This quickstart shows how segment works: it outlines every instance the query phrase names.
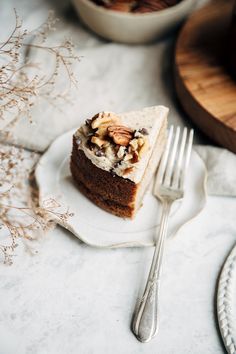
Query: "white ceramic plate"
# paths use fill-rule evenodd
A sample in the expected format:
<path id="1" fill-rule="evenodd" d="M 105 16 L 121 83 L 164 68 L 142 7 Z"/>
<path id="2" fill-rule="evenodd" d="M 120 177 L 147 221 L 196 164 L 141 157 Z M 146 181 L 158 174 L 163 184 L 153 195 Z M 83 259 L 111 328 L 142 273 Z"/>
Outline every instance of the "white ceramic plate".
<path id="1" fill-rule="evenodd" d="M 72 146 L 72 137 L 73 131 L 70 131 L 56 139 L 47 151 L 41 158 L 36 169 L 36 178 L 39 188 L 41 206 L 47 199 L 52 198 L 59 201 L 62 209 L 68 208 L 75 215 L 69 218 L 67 222 L 63 224 L 59 218 L 55 215 L 53 216 L 55 221 L 62 226 L 65 227 L 84 242 L 90 245 L 101 247 L 123 247 L 150 246 L 154 244 L 155 231 L 158 224 L 161 210 L 160 204 L 155 197 L 148 191 L 144 199 L 143 205 L 137 214 L 134 220 L 123 219 L 112 215 L 104 211 L 95 205 L 80 193 L 73 181 L 70 174 L 69 166 L 69 162 Z M 203 162 L 196 152 L 193 151 L 186 183 L 186 196 L 181 203 L 176 203 L 173 207 L 169 229 L 169 234 L 172 235 L 176 234 L 184 224 L 195 217 L 203 209 L 206 199 L 205 185 L 206 179 L 206 169 Z"/>
<path id="2" fill-rule="evenodd" d="M 232 354 L 236 354 L 236 244 L 226 259 L 226 260 L 221 273 L 218 286 L 217 301 L 217 309 L 218 321 L 222 337 L 226 348 L 228 353 Z"/>

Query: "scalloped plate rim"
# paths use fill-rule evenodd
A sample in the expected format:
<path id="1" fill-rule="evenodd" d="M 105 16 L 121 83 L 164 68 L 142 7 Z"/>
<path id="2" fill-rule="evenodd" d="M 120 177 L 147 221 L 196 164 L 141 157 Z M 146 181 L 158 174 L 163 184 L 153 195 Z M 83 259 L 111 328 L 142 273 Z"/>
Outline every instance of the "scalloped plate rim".
<path id="1" fill-rule="evenodd" d="M 69 222 L 63 222 L 55 216 L 53 220 L 58 224 L 71 232 L 83 242 L 91 246 L 101 248 L 111 248 L 134 247 L 146 247 L 153 246 L 155 242 L 151 241 L 147 242 L 136 240 L 137 241 L 117 242 L 112 242 L 108 244 L 100 244 L 91 242 L 74 228 Z M 52 151 L 62 138 L 68 135 L 72 135 L 76 129 L 74 129 L 64 133 L 55 139 L 46 151 L 41 157 L 36 167 L 35 171 L 35 175 L 36 179 L 39 189 L 39 200 L 40 206 L 45 196 L 43 193 L 44 189 L 42 181 L 40 175 L 44 167 L 45 159 L 48 164 L 47 158 L 50 157 Z M 199 215 L 204 208 L 206 204 L 206 190 L 207 172 L 206 167 L 204 162 L 200 156 L 196 151 L 193 151 L 196 156 L 201 160 L 204 171 L 204 176 L 201 182 L 202 190 L 202 205 L 196 213 L 190 218 L 178 227 L 176 229 L 174 233 L 170 237 L 176 236 L 184 226 L 188 224 L 195 218 Z M 60 163 L 59 169 L 66 158 L 61 158 L 58 156 Z M 47 194 L 47 198 L 51 198 L 49 194 Z M 154 227 L 150 227 L 150 229 L 154 229 Z"/>
<path id="2" fill-rule="evenodd" d="M 225 260 L 220 273 L 217 290 L 217 317 L 221 335 L 226 349 L 229 354 L 236 354 L 236 321 L 234 324 L 231 318 L 235 318 L 232 313 L 232 308 L 236 307 L 236 301 L 233 299 L 236 298 L 236 243 L 228 254 Z M 222 297 L 226 298 L 227 302 L 227 307 L 223 301 L 223 307 L 222 305 Z M 227 335 L 225 334 L 224 329 L 225 325 L 228 325 Z M 225 321 L 223 326 L 222 321 Z M 231 287 L 233 287 L 233 293 L 231 288 Z M 234 314 L 235 316 L 236 309 Z"/>

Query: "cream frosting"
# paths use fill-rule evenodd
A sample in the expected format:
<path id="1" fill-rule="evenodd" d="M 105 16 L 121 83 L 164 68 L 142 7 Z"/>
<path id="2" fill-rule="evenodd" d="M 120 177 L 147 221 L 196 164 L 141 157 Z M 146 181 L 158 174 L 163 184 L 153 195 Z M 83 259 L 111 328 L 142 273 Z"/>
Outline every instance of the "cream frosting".
<path id="1" fill-rule="evenodd" d="M 117 175 L 128 179 L 137 184 L 141 181 L 154 147 L 158 143 L 157 138 L 164 123 L 166 123 L 168 113 L 169 109 L 164 106 L 154 106 L 152 107 L 148 107 L 141 110 L 128 112 L 119 114 L 118 115 L 122 124 L 134 130 L 138 130 L 144 128 L 148 131 L 147 140 L 148 138 L 148 149 L 139 161 L 135 163 L 131 163 L 130 161 L 123 161 L 122 164 L 114 165 L 116 158 L 111 155 L 107 156 L 96 156 L 87 146 L 87 142 L 88 138 L 83 135 L 80 129 L 76 131 L 75 136 L 79 141 L 78 148 L 84 151 L 87 158 L 91 160 L 91 162 L 99 168 L 107 171 L 111 171 Z M 132 166 L 132 170 L 124 175 L 124 170 Z M 164 138 L 160 135 L 160 139 Z"/>

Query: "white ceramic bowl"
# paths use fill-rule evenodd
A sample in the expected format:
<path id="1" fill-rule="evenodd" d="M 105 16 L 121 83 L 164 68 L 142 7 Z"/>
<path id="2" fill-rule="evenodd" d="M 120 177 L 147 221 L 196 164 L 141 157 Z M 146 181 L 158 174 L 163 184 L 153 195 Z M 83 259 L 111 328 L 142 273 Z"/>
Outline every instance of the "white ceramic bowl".
<path id="1" fill-rule="evenodd" d="M 119 42 L 134 44 L 151 42 L 162 37 L 179 25 L 188 15 L 194 7 L 196 0 L 182 0 L 179 4 L 160 11 L 142 14 L 125 13 L 106 9 L 93 3 L 91 0 L 72 0 L 73 3 L 82 20 L 88 27 L 101 36 L 107 39 Z"/>

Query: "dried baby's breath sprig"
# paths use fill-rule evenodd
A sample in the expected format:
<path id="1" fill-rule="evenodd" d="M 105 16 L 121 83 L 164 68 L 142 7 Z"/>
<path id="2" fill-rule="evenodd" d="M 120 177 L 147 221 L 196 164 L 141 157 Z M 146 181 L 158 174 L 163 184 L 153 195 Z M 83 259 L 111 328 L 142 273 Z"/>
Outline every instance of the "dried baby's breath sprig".
<path id="1" fill-rule="evenodd" d="M 36 29 L 35 29 L 30 33 L 32 34 L 36 37 L 38 38 L 36 39 L 42 43 L 44 43 L 47 39 L 47 34 L 52 31 L 55 31 L 56 29 L 56 25 L 59 21 L 59 19 L 55 17 L 54 11 L 53 10 L 49 10 L 47 19 L 41 26 Z"/>
<path id="2" fill-rule="evenodd" d="M 73 43 L 68 39 L 56 46 L 46 45 L 48 33 L 54 30 L 57 21 L 54 17 L 52 12 L 49 13 L 48 20 L 35 31 L 29 32 L 23 28 L 22 22 L 15 10 L 15 26 L 8 38 L 0 46 L 0 130 L 1 138 L 7 138 L 15 124 L 23 117 L 27 116 L 32 122 L 31 111 L 33 106 L 40 97 L 46 99 L 56 107 L 61 100 L 68 102 L 68 94 L 72 85 L 77 86 L 77 80 L 73 72 L 72 64 L 80 59 L 75 52 Z M 20 240 L 36 240 L 40 234 L 54 226 L 53 220 L 56 216 L 63 224 L 72 214 L 67 210 L 61 210 L 60 204 L 52 199 L 45 201 L 45 205 L 39 206 L 36 186 L 31 183 L 33 181 L 29 177 L 34 169 L 34 165 L 38 159 L 39 155 L 25 151 L 19 148 L 7 146 L 0 146 L 0 254 L 6 264 L 12 264 L 15 250 Z M 37 54 L 43 52 L 49 54 L 49 60 L 53 60 L 54 65 L 50 73 L 45 75 L 40 63 L 28 60 L 29 50 L 35 50 Z M 68 82 L 67 89 L 62 91 L 57 89 L 57 80 L 63 70 L 63 83 Z"/>
<path id="3" fill-rule="evenodd" d="M 55 226 L 55 216 L 61 223 L 65 223 L 72 214 L 68 209 L 63 210 L 59 202 L 51 198 L 45 200 L 43 204 L 39 207 L 38 200 L 38 191 L 33 176 L 33 172 L 35 164 L 38 160 L 39 154 L 31 153 L 18 148 L 7 146 L 0 146 L 1 165 L 0 170 L 0 180 L 3 181 L 0 188 L 0 253 L 3 257 L 4 264 L 12 264 L 16 248 L 21 241 L 32 241 L 37 240 L 47 231 Z"/>
<path id="4" fill-rule="evenodd" d="M 48 20 L 36 30 L 29 32 L 23 28 L 22 22 L 15 10 L 15 25 L 13 31 L 3 43 L 0 43 L 0 120 L 9 120 L 9 124 L 5 125 L 4 130 L 9 133 L 11 126 L 23 116 L 28 116 L 31 121 L 31 113 L 32 107 L 38 98 L 44 98 L 56 105 L 59 101 L 68 99 L 70 89 L 72 85 L 77 87 L 77 79 L 74 74 L 72 67 L 73 63 L 80 60 L 80 58 L 75 51 L 74 45 L 71 40 L 67 39 L 62 42 L 58 45 L 53 45 L 46 44 L 47 39 L 50 32 L 55 30 L 55 26 L 58 20 L 53 16 L 53 12 L 49 12 Z M 30 61 L 28 57 L 29 52 L 35 50 L 38 59 L 41 53 L 47 53 L 48 57 L 46 65 L 51 61 L 52 63 L 50 72 L 45 75 L 46 67 L 42 68 L 40 63 Z M 63 71 L 63 90 L 58 90 L 57 83 L 58 77 Z"/>

